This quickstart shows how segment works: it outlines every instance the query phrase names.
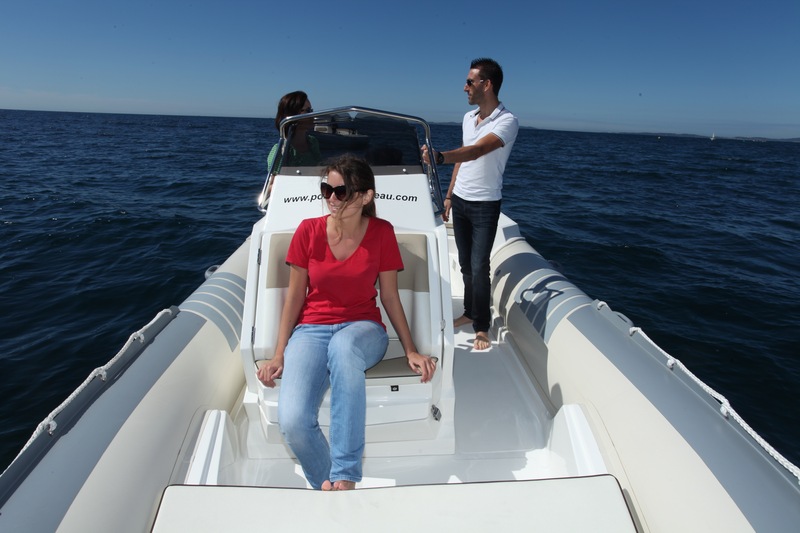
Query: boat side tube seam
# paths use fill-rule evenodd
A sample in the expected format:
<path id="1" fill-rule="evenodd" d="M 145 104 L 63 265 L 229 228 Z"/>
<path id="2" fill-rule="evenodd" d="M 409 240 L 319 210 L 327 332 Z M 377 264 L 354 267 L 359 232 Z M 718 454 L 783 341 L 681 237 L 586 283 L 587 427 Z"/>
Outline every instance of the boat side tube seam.
<path id="1" fill-rule="evenodd" d="M 102 366 L 94 369 L 87 377 L 67 398 L 39 423 L 31 436 L 20 452 L 3 473 L 2 479 L 9 481 L 8 485 L 0 486 L 0 506 L 4 505 L 7 500 L 14 492 L 16 487 L 48 452 L 61 434 L 65 434 L 82 413 L 84 408 L 92 404 L 144 351 L 164 328 L 176 318 L 180 312 L 179 307 L 173 306 L 158 313 L 147 325 L 130 335 L 127 341 L 114 357 Z M 45 434 L 55 438 L 43 440 Z M 75 401 L 79 398 L 83 401 L 79 404 Z M 56 420 L 60 416 L 65 420 Z"/>
<path id="2" fill-rule="evenodd" d="M 800 469 L 783 456 L 752 428 L 734 409 L 727 398 L 700 379 L 679 360 L 668 353 L 659 346 L 639 327 L 631 326 L 628 333 L 632 337 L 639 335 L 647 343 L 664 357 L 667 368 L 673 371 L 677 368 L 693 383 L 713 399 L 720 404 L 719 411 L 723 417 L 732 419 L 767 453 L 779 464 L 795 477 L 800 485 Z M 608 305 L 598 300 L 597 305 L 598 310 Z"/>

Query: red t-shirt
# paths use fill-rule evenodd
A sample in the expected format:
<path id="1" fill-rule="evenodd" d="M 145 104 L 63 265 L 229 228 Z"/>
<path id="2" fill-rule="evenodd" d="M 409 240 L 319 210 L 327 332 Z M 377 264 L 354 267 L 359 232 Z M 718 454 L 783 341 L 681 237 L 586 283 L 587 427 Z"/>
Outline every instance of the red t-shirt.
<path id="1" fill-rule="evenodd" d="M 351 321 L 370 320 L 382 324 L 380 311 L 376 302 L 377 291 L 374 285 L 380 272 L 403 269 L 403 264 L 393 227 L 388 221 L 373 217 L 369 219 L 369 224 L 361 243 L 352 255 L 342 262 L 336 259 L 330 249 L 327 238 L 327 216 L 304 220 L 299 225 L 292 239 L 287 253 L 286 262 L 308 270 L 309 280 L 308 292 L 297 323 L 310 324 L 334 324 Z"/>

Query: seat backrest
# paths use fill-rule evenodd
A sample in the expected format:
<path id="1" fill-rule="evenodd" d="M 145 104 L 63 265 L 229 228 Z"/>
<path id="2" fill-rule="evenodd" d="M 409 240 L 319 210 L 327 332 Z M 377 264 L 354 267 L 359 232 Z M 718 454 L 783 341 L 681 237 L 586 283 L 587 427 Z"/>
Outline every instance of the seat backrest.
<path id="1" fill-rule="evenodd" d="M 267 263 L 265 285 L 265 289 L 287 289 L 289 285 L 290 268 L 285 260 L 292 237 L 294 233 L 276 233 L 271 235 L 267 252 Z"/>
<path id="2" fill-rule="evenodd" d="M 290 268 L 285 261 L 288 248 L 294 233 L 282 232 L 280 233 L 266 233 L 262 236 L 260 265 L 258 277 L 258 286 L 253 333 L 253 355 L 254 361 L 271 358 L 274 354 L 278 331 L 281 311 L 284 305 L 289 284 Z"/>
<path id="3" fill-rule="evenodd" d="M 398 273 L 398 291 L 415 344 L 420 352 L 429 354 L 433 340 L 431 326 L 430 287 L 428 257 L 428 244 L 425 234 L 403 233 L 396 235 L 404 266 L 403 270 Z M 388 318 L 378 296 L 378 305 L 390 339 L 390 346 L 384 359 L 404 357 L 404 353 L 398 341 L 397 334 Z"/>

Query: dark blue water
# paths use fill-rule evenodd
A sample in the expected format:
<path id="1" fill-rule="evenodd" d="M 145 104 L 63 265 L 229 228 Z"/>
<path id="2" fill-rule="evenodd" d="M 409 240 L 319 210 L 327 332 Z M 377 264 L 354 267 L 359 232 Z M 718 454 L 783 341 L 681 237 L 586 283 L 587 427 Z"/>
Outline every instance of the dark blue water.
<path id="1" fill-rule="evenodd" d="M 800 465 L 800 357 L 800 206 L 800 144 L 691 138 L 557 132 L 522 129 L 506 172 L 504 210 L 520 223 L 525 237 L 548 258 L 560 262 L 568 277 L 593 297 L 626 314 L 655 341 L 728 399 L 749 424 L 792 461 Z M 0 469 L 5 468 L 29 437 L 36 425 L 97 367 L 109 360 L 130 336 L 163 308 L 182 302 L 202 280 L 206 267 L 223 261 L 242 241 L 259 215 L 254 203 L 263 183 L 267 151 L 276 138 L 271 120 L 0 111 L 0 398 Z M 433 126 L 434 144 L 446 149 L 460 144 L 460 126 Z"/>

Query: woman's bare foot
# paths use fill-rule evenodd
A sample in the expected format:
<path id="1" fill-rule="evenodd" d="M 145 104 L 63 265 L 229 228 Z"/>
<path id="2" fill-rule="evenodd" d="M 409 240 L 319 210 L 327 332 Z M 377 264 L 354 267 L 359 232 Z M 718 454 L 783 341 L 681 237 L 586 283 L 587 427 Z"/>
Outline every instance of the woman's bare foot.
<path id="1" fill-rule="evenodd" d="M 491 347 L 491 343 L 487 332 L 477 332 L 473 345 L 475 350 L 485 350 Z"/>
<path id="2" fill-rule="evenodd" d="M 472 323 L 472 319 L 469 318 L 464 315 L 461 315 L 461 316 L 455 319 L 454 322 L 454 328 L 458 328 Z"/>
<path id="3" fill-rule="evenodd" d="M 324 481 L 321 487 L 322 492 L 323 491 L 331 491 L 335 490 L 333 485 L 330 481 L 326 480 L 327 481 Z"/>
<path id="4" fill-rule="evenodd" d="M 333 490 L 341 491 L 350 490 L 355 490 L 355 482 L 343 480 L 334 482 L 333 486 Z"/>

